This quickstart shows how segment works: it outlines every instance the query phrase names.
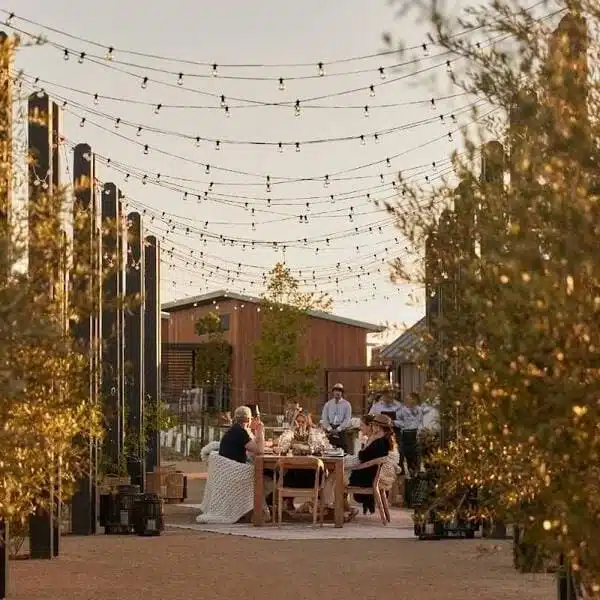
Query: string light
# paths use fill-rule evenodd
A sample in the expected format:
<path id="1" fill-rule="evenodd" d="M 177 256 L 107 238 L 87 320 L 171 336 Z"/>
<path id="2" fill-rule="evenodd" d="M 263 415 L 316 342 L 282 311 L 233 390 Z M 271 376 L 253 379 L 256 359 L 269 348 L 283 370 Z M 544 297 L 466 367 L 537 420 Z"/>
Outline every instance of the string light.
<path id="1" fill-rule="evenodd" d="M 300 101 L 298 98 L 295 103 L 295 116 L 298 117 L 299 117 L 301 113 Z"/>
<path id="2" fill-rule="evenodd" d="M 112 61 L 114 56 L 114 47 L 110 46 L 107 50 L 106 54 L 105 55 L 105 59 L 109 61 Z"/>
<path id="3" fill-rule="evenodd" d="M 280 91 L 284 91 L 285 89 L 285 82 L 283 78 L 279 78 L 279 86 L 278 86 Z"/>
<path id="4" fill-rule="evenodd" d="M 180 72 L 178 75 L 177 83 L 179 86 L 183 86 L 184 82 L 183 75 L 184 74 Z"/>
<path id="5" fill-rule="evenodd" d="M 148 84 L 148 77 L 144 76 L 141 83 L 141 88 L 144 89 L 146 89 Z"/>

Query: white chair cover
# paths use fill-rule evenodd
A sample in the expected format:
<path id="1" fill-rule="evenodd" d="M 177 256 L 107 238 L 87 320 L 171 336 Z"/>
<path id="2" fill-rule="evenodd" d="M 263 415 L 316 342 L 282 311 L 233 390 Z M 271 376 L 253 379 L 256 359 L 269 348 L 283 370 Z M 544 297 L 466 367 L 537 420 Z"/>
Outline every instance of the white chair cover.
<path id="1" fill-rule="evenodd" d="M 218 524 L 232 524 L 237 522 L 240 518 L 253 509 L 254 503 L 254 465 L 250 463 L 240 463 L 221 456 L 216 452 L 212 452 L 209 456 L 208 475 L 203 500 L 200 508 L 202 512 L 196 519 L 197 523 Z"/>

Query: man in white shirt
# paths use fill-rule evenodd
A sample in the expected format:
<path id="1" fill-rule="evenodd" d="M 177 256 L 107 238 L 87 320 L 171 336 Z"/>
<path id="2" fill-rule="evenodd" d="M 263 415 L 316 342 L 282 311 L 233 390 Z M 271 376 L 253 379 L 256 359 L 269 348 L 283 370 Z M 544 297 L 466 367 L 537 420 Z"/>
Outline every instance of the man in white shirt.
<path id="1" fill-rule="evenodd" d="M 344 386 L 340 383 L 333 385 L 333 398 L 326 402 L 323 408 L 321 420 L 321 424 L 323 428 L 327 433 L 331 444 L 336 447 L 341 448 L 348 453 L 346 431 L 350 427 L 352 416 L 352 408 L 350 403 L 343 398 Z"/>

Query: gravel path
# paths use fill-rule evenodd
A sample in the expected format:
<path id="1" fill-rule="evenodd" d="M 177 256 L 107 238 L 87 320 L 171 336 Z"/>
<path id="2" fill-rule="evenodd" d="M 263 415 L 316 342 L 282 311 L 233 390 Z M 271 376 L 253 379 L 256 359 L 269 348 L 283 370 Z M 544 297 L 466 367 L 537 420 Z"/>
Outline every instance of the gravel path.
<path id="1" fill-rule="evenodd" d="M 10 600 L 224 600 L 241 597 L 247 600 L 289 598 L 295 600 L 312 600 L 319 598 L 398 600 L 547 600 L 555 597 L 553 576 L 520 575 L 511 567 L 511 543 L 474 540 L 423 542 L 412 540 L 329 540 L 280 542 L 170 530 L 158 538 L 121 537 L 100 535 L 88 538 L 65 537 L 62 541 L 61 558 L 51 561 L 10 561 Z"/>

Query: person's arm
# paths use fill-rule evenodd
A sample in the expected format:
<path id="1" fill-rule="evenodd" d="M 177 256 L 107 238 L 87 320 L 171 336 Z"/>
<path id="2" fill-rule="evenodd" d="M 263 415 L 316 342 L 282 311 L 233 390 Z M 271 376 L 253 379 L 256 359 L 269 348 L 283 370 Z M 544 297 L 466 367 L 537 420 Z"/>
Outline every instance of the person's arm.
<path id="1" fill-rule="evenodd" d="M 339 425 L 339 430 L 346 430 L 350 426 L 352 418 L 352 407 L 350 403 L 346 401 L 344 408 L 343 418 L 341 423 Z"/>
<path id="2" fill-rule="evenodd" d="M 254 435 L 254 439 L 251 438 L 246 444 L 245 448 L 247 452 L 253 455 L 259 455 L 264 453 L 264 444 L 265 440 L 264 435 L 264 425 L 262 421 L 258 421 L 255 426 Z"/>
<path id="3" fill-rule="evenodd" d="M 404 424 L 405 414 L 404 416 L 405 409 L 404 405 L 401 404 L 399 408 L 397 409 L 396 414 L 396 419 L 394 422 L 400 429 L 404 429 Z"/>
<path id="4" fill-rule="evenodd" d="M 321 420 L 321 424 L 326 431 L 330 431 L 331 430 L 331 426 L 328 419 L 328 402 L 326 402 L 323 408 L 322 413 Z"/>

